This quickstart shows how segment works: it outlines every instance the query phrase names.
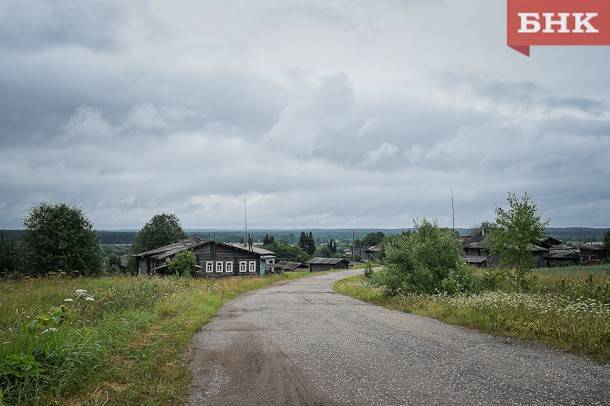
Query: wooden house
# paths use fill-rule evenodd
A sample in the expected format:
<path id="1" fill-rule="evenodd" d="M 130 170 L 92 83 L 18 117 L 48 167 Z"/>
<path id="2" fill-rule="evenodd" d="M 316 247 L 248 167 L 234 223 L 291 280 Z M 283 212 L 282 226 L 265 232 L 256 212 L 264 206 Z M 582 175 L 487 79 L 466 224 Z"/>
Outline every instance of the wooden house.
<path id="1" fill-rule="evenodd" d="M 482 236 L 467 236 L 459 238 L 462 244 L 465 262 L 470 265 L 483 268 L 493 266 L 498 266 L 501 259 L 491 255 L 490 249 L 487 243 L 486 237 Z M 534 263 L 536 267 L 542 267 L 546 266 L 545 255 L 548 253 L 549 249 L 537 244 L 530 244 L 529 248 L 534 258 Z"/>
<path id="2" fill-rule="evenodd" d="M 292 271 L 298 271 L 309 268 L 305 264 L 297 262 L 287 261 L 280 261 L 276 263 L 276 268 L 280 270 L 281 272 Z"/>
<path id="3" fill-rule="evenodd" d="M 324 271 L 332 269 L 348 269 L 350 264 L 348 260 L 344 258 L 322 258 L 318 257 L 311 259 L 308 263 L 310 272 L 317 272 Z"/>
<path id="4" fill-rule="evenodd" d="M 267 250 L 257 249 L 239 244 L 220 243 L 195 237 L 191 239 L 184 240 L 135 255 L 137 262 L 139 275 L 169 274 L 169 265 L 173 257 L 180 252 L 191 251 L 196 257 L 196 276 L 212 277 L 262 275 L 273 270 L 273 266 L 269 267 L 268 264 L 274 262 L 274 253 Z"/>

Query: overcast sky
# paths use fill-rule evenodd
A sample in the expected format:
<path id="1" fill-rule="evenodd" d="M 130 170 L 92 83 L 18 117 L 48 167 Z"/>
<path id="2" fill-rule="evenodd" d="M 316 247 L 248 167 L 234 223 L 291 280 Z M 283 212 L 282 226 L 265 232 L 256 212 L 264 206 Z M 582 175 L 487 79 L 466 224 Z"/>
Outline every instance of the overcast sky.
<path id="1" fill-rule="evenodd" d="M 138 228 L 158 211 L 175 212 L 187 228 L 239 228 L 243 223 L 243 194 L 247 195 L 251 228 L 409 227 L 415 217 L 437 218 L 441 225 L 451 225 L 450 188 L 455 191 L 456 225 L 467 227 L 493 218 L 493 207 L 504 204 L 507 192 L 530 193 L 552 226 L 610 226 L 610 47 L 535 47 L 530 59 L 506 47 L 505 0 L 271 0 L 163 1 L 1 0 L 0 5 L 0 228 L 21 228 L 21 219 L 37 201 L 60 201 L 81 206 L 99 229 Z"/>

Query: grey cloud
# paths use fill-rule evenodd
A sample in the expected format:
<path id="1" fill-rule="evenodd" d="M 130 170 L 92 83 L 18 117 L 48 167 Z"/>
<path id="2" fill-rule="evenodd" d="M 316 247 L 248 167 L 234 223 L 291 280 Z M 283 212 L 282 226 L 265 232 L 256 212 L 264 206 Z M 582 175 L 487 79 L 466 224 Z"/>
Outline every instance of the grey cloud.
<path id="1" fill-rule="evenodd" d="M 37 0 L 6 0 L 0 7 L 0 46 L 15 51 L 36 51 L 48 48 L 67 46 L 77 46 L 89 48 L 96 50 L 110 50 L 119 46 L 120 42 L 118 35 L 119 28 L 123 21 L 123 16 L 117 2 L 111 1 L 89 1 L 85 2 L 76 0 L 43 1 Z"/>
<path id="2" fill-rule="evenodd" d="M 609 189 L 601 187 L 610 176 L 607 160 L 610 150 L 608 99 L 599 83 L 596 89 L 589 82 L 606 76 L 603 63 L 584 72 L 582 64 L 607 58 L 599 51 L 585 51 L 585 61 L 558 66 L 548 53 L 526 62 L 519 55 L 498 50 L 493 26 L 473 44 L 451 27 L 449 17 L 483 18 L 459 14 L 465 5 L 491 15 L 497 9 L 490 3 L 395 1 L 381 3 L 340 1 L 335 3 L 268 0 L 262 2 L 172 3 L 91 3 L 90 9 L 80 3 L 57 2 L 30 13 L 25 2 L 2 3 L 0 20 L 15 16 L 0 32 L 0 227 L 16 227 L 29 207 L 41 200 L 59 200 L 81 205 L 99 228 L 138 227 L 160 209 L 177 213 L 188 227 L 241 227 L 242 194 L 248 194 L 253 227 L 408 227 L 414 217 L 433 217 L 446 226 L 450 221 L 449 188 L 455 189 L 458 225 L 469 226 L 493 216 L 493 207 L 503 204 L 507 191 L 531 193 L 553 225 L 608 225 Z M 439 18 L 439 28 L 434 34 L 424 31 L 419 16 Z M 562 74 L 574 79 L 564 87 L 554 87 L 550 76 Z M 21 39 L 15 27 L 30 20 L 34 22 Z M 455 48 L 465 44 L 468 52 L 458 56 Z M 86 24 L 93 31 L 81 36 Z"/>

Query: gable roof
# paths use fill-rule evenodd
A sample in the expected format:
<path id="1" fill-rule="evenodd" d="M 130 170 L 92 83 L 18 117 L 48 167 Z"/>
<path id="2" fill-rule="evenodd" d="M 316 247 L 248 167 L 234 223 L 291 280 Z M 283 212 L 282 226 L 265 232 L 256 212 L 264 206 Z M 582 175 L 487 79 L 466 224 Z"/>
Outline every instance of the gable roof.
<path id="1" fill-rule="evenodd" d="M 258 247 L 252 247 L 251 251 L 246 245 L 235 243 L 222 243 L 209 240 L 204 240 L 198 237 L 184 240 L 134 255 L 137 257 L 149 257 L 158 260 L 162 260 L 177 254 L 178 253 L 183 251 L 190 250 L 212 243 L 254 253 L 260 256 L 275 256 L 274 252 Z"/>
<path id="2" fill-rule="evenodd" d="M 276 266 L 284 270 L 292 270 L 300 268 L 305 266 L 301 263 L 288 261 L 280 261 L 276 263 Z"/>
<path id="3" fill-rule="evenodd" d="M 348 259 L 342 258 L 326 258 L 316 257 L 307 262 L 309 263 L 307 264 L 319 264 L 336 265 L 344 261 L 349 263 Z"/>
<path id="4" fill-rule="evenodd" d="M 244 250 L 255 253 L 259 255 L 265 256 L 269 255 L 270 256 L 274 256 L 275 254 L 274 252 L 263 248 L 258 246 L 253 245 L 250 249 L 246 244 L 236 243 L 223 243 L 226 245 L 243 250 Z"/>
<path id="5" fill-rule="evenodd" d="M 178 253 L 183 251 L 192 249 L 211 243 L 211 241 L 202 239 L 198 237 L 195 237 L 191 239 L 182 240 L 175 243 L 169 244 L 155 249 L 140 253 L 135 255 L 137 257 L 151 257 L 155 259 L 161 260 L 174 255 Z"/>

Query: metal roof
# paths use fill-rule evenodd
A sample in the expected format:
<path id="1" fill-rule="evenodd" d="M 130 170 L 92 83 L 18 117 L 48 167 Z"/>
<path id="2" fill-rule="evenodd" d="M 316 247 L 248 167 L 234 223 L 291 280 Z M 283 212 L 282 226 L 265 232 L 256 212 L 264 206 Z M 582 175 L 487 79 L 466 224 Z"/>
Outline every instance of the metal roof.
<path id="1" fill-rule="evenodd" d="M 150 257 L 157 260 L 162 260 L 183 251 L 194 249 L 207 244 L 213 243 L 213 241 L 200 239 L 202 238 L 195 238 L 189 239 L 170 244 L 148 251 L 134 255 L 137 257 Z M 274 252 L 258 247 L 253 246 L 251 250 L 245 245 L 237 243 L 224 243 L 216 242 L 217 245 L 222 245 L 254 253 L 261 256 L 275 256 Z"/>
<path id="2" fill-rule="evenodd" d="M 266 255 L 273 256 L 275 255 L 275 253 L 271 251 L 258 246 L 253 245 L 250 249 L 246 244 L 236 243 L 225 243 L 225 244 L 242 250 L 246 250 L 252 252 L 253 252 L 259 255 L 266 256 Z"/>
<path id="3" fill-rule="evenodd" d="M 307 262 L 310 264 L 322 264 L 335 265 L 340 263 L 343 261 L 349 262 L 349 261 L 343 258 L 326 258 L 316 257 L 318 258 L 314 258 Z"/>

